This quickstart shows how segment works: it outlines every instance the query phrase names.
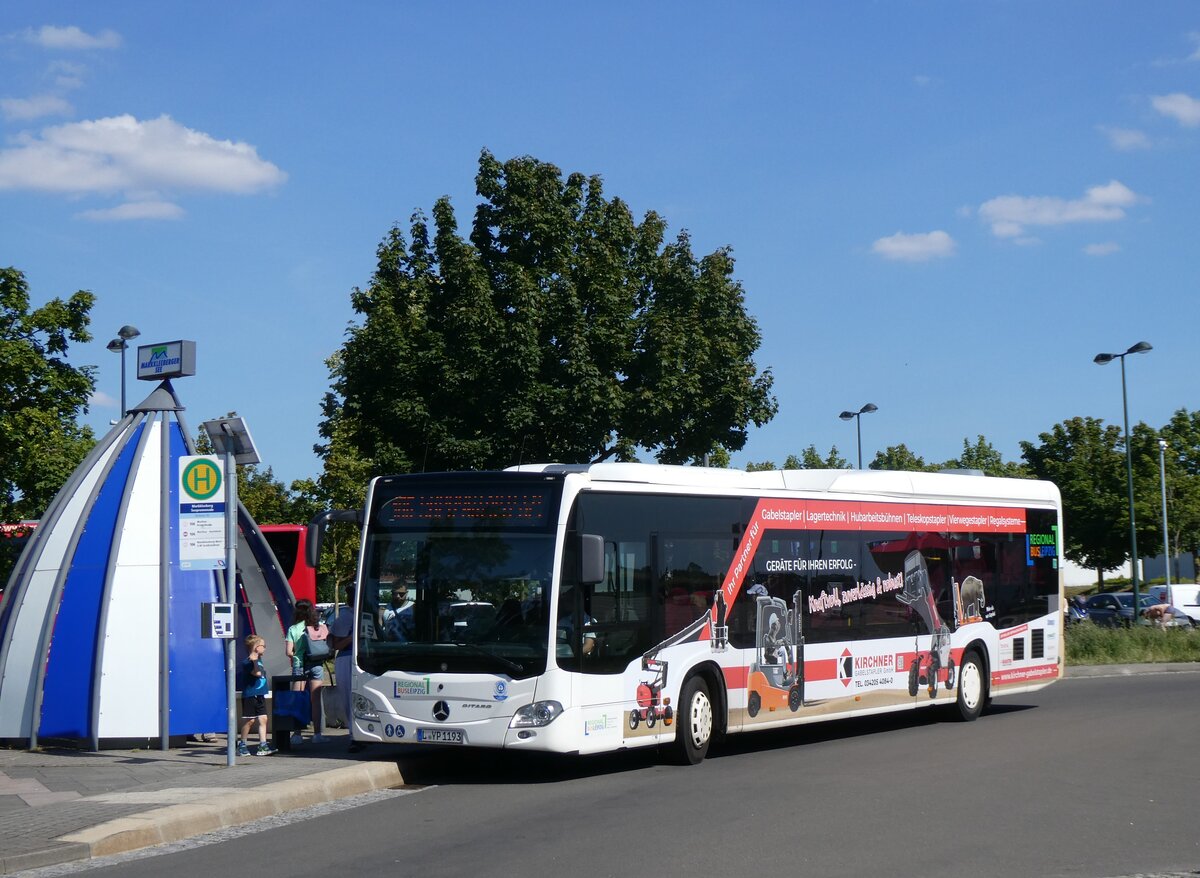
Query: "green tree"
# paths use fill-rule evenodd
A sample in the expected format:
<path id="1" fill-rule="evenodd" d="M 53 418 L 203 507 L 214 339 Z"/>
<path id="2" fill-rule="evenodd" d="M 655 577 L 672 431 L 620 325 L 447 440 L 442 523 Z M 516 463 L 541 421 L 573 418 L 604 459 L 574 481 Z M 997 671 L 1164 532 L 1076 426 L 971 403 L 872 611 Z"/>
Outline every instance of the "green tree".
<path id="1" fill-rule="evenodd" d="M 350 431 L 346 426 L 340 412 L 336 412 L 322 427 L 327 436 L 327 442 L 316 449 L 323 457 L 323 471 L 316 480 L 293 483 L 298 493 L 298 502 L 306 503 L 311 511 L 308 521 L 320 510 L 364 509 L 366 488 L 371 478 L 384 472 L 374 460 L 363 456 L 350 440 Z M 318 568 L 319 596 L 322 600 L 343 600 L 345 586 L 353 581 L 356 571 L 360 531 L 358 526 L 348 523 L 332 523 L 327 528 Z"/>
<path id="2" fill-rule="evenodd" d="M 736 451 L 744 445 L 749 424 L 765 424 L 776 412 L 770 371 L 758 372 L 752 359 L 761 339 L 756 323 L 745 311 L 743 289 L 733 277 L 733 258 L 726 248 L 697 260 L 686 232 L 664 244 L 665 222 L 650 211 L 638 225 L 622 200 L 604 198 L 600 177 L 563 176 L 555 166 L 525 156 L 502 163 L 484 150 L 476 179 L 479 203 L 468 241 L 460 237 L 449 199 L 440 199 L 432 210 L 432 228 L 423 214 L 414 214 L 407 235 L 394 227 L 377 249 L 378 266 L 367 288 L 352 291 L 352 306 L 363 321 L 349 327 L 345 344 L 329 362 L 333 384 L 324 401 L 323 439 L 342 429 L 346 443 L 379 471 L 396 472 L 501 467 L 522 461 L 632 459 L 638 446 L 651 450 L 661 463 L 697 462 L 719 450 Z"/>
<path id="3" fill-rule="evenodd" d="M 799 466 L 788 468 L 821 469 L 845 469 L 849 467 L 848 461 L 839 454 L 836 445 L 831 446 L 829 453 L 823 458 L 812 444 L 802 451 L 801 458 L 797 462 Z M 789 458 L 790 462 L 795 458 Z"/>
<path id="4" fill-rule="evenodd" d="M 91 292 L 79 290 L 66 299 L 56 298 L 31 311 L 28 287 L 23 272 L 9 266 L 0 270 L 0 522 L 40 517 L 50 501 L 95 442 L 91 429 L 77 424 L 77 415 L 88 412 L 88 400 L 96 385 L 92 367 L 73 367 L 67 360 L 69 344 L 90 341 L 89 317 L 95 298 Z"/>
<path id="5" fill-rule="evenodd" d="M 1200 412 L 1190 412 L 1184 407 L 1174 413 L 1169 423 L 1162 428 L 1159 435 L 1168 443 L 1163 455 L 1165 464 L 1170 546 L 1168 554 L 1173 558 L 1189 551 L 1200 558 Z M 1151 495 L 1161 499 L 1161 481 Z M 1161 505 L 1154 516 L 1161 528 Z M 1151 452 L 1156 455 L 1158 450 L 1155 446 Z M 1173 570 L 1173 580 L 1177 578 Z"/>
<path id="6" fill-rule="evenodd" d="M 241 464 L 236 466 L 238 499 L 257 524 L 276 524 L 307 523 L 315 514 L 312 501 L 306 494 L 308 481 L 295 481 L 290 488 L 276 478 L 270 465 L 264 471 L 256 464 Z M 214 454 L 213 446 L 206 432 L 201 430 L 195 438 L 196 451 L 200 454 Z M 237 412 L 231 412 L 223 416 L 228 418 L 237 417 Z"/>
<path id="7" fill-rule="evenodd" d="M 1017 478 L 1028 478 L 1029 474 L 1024 466 L 1018 462 L 1005 462 L 1002 456 L 983 435 L 979 434 L 976 442 L 973 446 L 964 437 L 962 454 L 959 458 L 949 460 L 939 468 L 944 469 L 961 469 L 978 470 L 989 476 Z"/>
<path id="8" fill-rule="evenodd" d="M 940 467 L 927 465 L 923 458 L 915 454 L 907 448 L 906 444 L 902 443 L 896 446 L 891 446 L 883 451 L 878 451 L 868 468 L 875 470 L 904 471 L 934 471 Z"/>
<path id="9" fill-rule="evenodd" d="M 847 461 L 841 457 L 835 445 L 831 447 L 829 454 L 825 457 L 821 456 L 813 444 L 802 450 L 800 455 L 791 454 L 785 459 L 782 469 L 787 470 L 812 469 L 843 469 L 848 467 Z M 773 461 L 749 462 L 746 467 L 746 472 L 767 471 L 779 469 Z"/>
<path id="10" fill-rule="evenodd" d="M 1034 477 L 1054 482 L 1062 494 L 1066 558 L 1096 570 L 1099 581 L 1103 584 L 1103 571 L 1120 566 L 1129 558 L 1130 549 L 1125 462 L 1121 429 L 1090 417 L 1076 417 L 1055 425 L 1050 432 L 1039 434 L 1039 444 L 1021 441 L 1022 455 Z"/>

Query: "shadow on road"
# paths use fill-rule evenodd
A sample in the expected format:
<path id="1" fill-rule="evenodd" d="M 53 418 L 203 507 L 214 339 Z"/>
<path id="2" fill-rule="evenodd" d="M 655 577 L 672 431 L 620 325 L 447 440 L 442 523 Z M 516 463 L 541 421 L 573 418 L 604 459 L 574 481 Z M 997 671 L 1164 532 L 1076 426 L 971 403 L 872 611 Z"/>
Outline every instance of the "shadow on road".
<path id="1" fill-rule="evenodd" d="M 414 786 L 441 785 L 545 784 L 640 770 L 687 770 L 671 764 L 660 749 L 650 748 L 587 756 L 569 756 L 509 751 L 444 748 L 421 748 L 380 748 L 371 758 L 396 758 L 406 782 Z M 786 748 L 809 746 L 831 741 L 882 734 L 946 723 L 949 715 L 940 710 L 919 710 L 874 716 L 840 719 L 800 726 L 734 735 L 712 746 L 708 759 L 734 759 L 744 755 Z M 1006 703 L 991 706 L 985 719 L 1030 710 L 1034 705 Z"/>

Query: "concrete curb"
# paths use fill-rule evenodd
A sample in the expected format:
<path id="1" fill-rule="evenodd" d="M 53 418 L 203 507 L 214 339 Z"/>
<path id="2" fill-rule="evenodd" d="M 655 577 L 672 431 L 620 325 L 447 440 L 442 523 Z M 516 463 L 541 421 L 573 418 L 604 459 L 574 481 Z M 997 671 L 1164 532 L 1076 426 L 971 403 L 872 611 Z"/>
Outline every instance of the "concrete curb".
<path id="1" fill-rule="evenodd" d="M 1200 671 L 1200 662 L 1184 662 L 1178 663 L 1107 664 L 1091 665 L 1072 665 L 1066 667 L 1065 678 L 1086 678 L 1162 674 L 1187 673 Z"/>
<path id="2" fill-rule="evenodd" d="M 242 824 L 291 810 L 332 801 L 376 790 L 394 788 L 405 784 L 399 766 L 390 762 L 365 762 L 358 765 L 340 768 L 231 793 L 223 789 L 220 794 L 201 798 L 192 803 L 172 805 L 109 821 L 100 825 L 59 837 L 56 841 L 75 846 L 78 855 L 70 859 L 84 859 L 122 853 L 180 840 L 223 828 Z"/>
<path id="3" fill-rule="evenodd" d="M 86 846 L 77 844 L 54 844 L 53 847 L 11 855 L 7 855 L 0 859 L 0 874 L 7 874 L 87 859 L 90 855 Z"/>

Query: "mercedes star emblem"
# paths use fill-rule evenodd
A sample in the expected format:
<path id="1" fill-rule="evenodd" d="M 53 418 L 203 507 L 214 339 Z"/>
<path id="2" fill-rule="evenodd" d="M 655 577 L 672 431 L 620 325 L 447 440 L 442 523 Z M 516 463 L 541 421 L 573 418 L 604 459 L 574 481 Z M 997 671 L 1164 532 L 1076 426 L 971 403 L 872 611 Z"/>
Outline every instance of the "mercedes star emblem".
<path id="1" fill-rule="evenodd" d="M 449 704 L 445 701 L 437 701 L 433 707 L 433 717 L 439 721 L 444 721 L 448 719 L 450 712 Z"/>

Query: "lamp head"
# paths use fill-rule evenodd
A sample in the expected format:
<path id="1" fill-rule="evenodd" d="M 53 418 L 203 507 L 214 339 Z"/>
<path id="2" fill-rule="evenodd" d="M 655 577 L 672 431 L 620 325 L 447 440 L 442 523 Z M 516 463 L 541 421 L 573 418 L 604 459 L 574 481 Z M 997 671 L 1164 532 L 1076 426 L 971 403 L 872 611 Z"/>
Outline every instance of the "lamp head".
<path id="1" fill-rule="evenodd" d="M 1168 446 L 1168 442 L 1164 439 L 1159 439 L 1158 442 L 1160 449 L 1165 450 Z"/>
<path id="2" fill-rule="evenodd" d="M 843 420 L 850 420 L 855 417 L 855 413 L 848 411 L 844 411 L 838 416 Z"/>
<path id="3" fill-rule="evenodd" d="M 1095 356 L 1094 363 L 1102 365 L 1110 362 L 1117 357 L 1117 355 L 1106 353 L 1100 353 Z"/>
<path id="4" fill-rule="evenodd" d="M 872 403 L 868 403 L 860 409 L 860 413 L 869 413 L 874 412 L 878 410 L 876 405 Z"/>
<path id="5" fill-rule="evenodd" d="M 1152 345 L 1146 341 L 1142 341 L 1129 348 L 1126 352 L 1126 354 L 1130 354 L 1146 352 L 1152 350 Z"/>
<path id="6" fill-rule="evenodd" d="M 124 339 L 120 338 L 114 338 L 106 346 L 107 350 L 114 353 L 122 353 L 126 348 L 126 343 Z"/>
<path id="7" fill-rule="evenodd" d="M 140 336 L 140 331 L 135 327 L 131 325 L 124 325 L 118 330 L 118 334 L 122 339 L 127 340 Z"/>

